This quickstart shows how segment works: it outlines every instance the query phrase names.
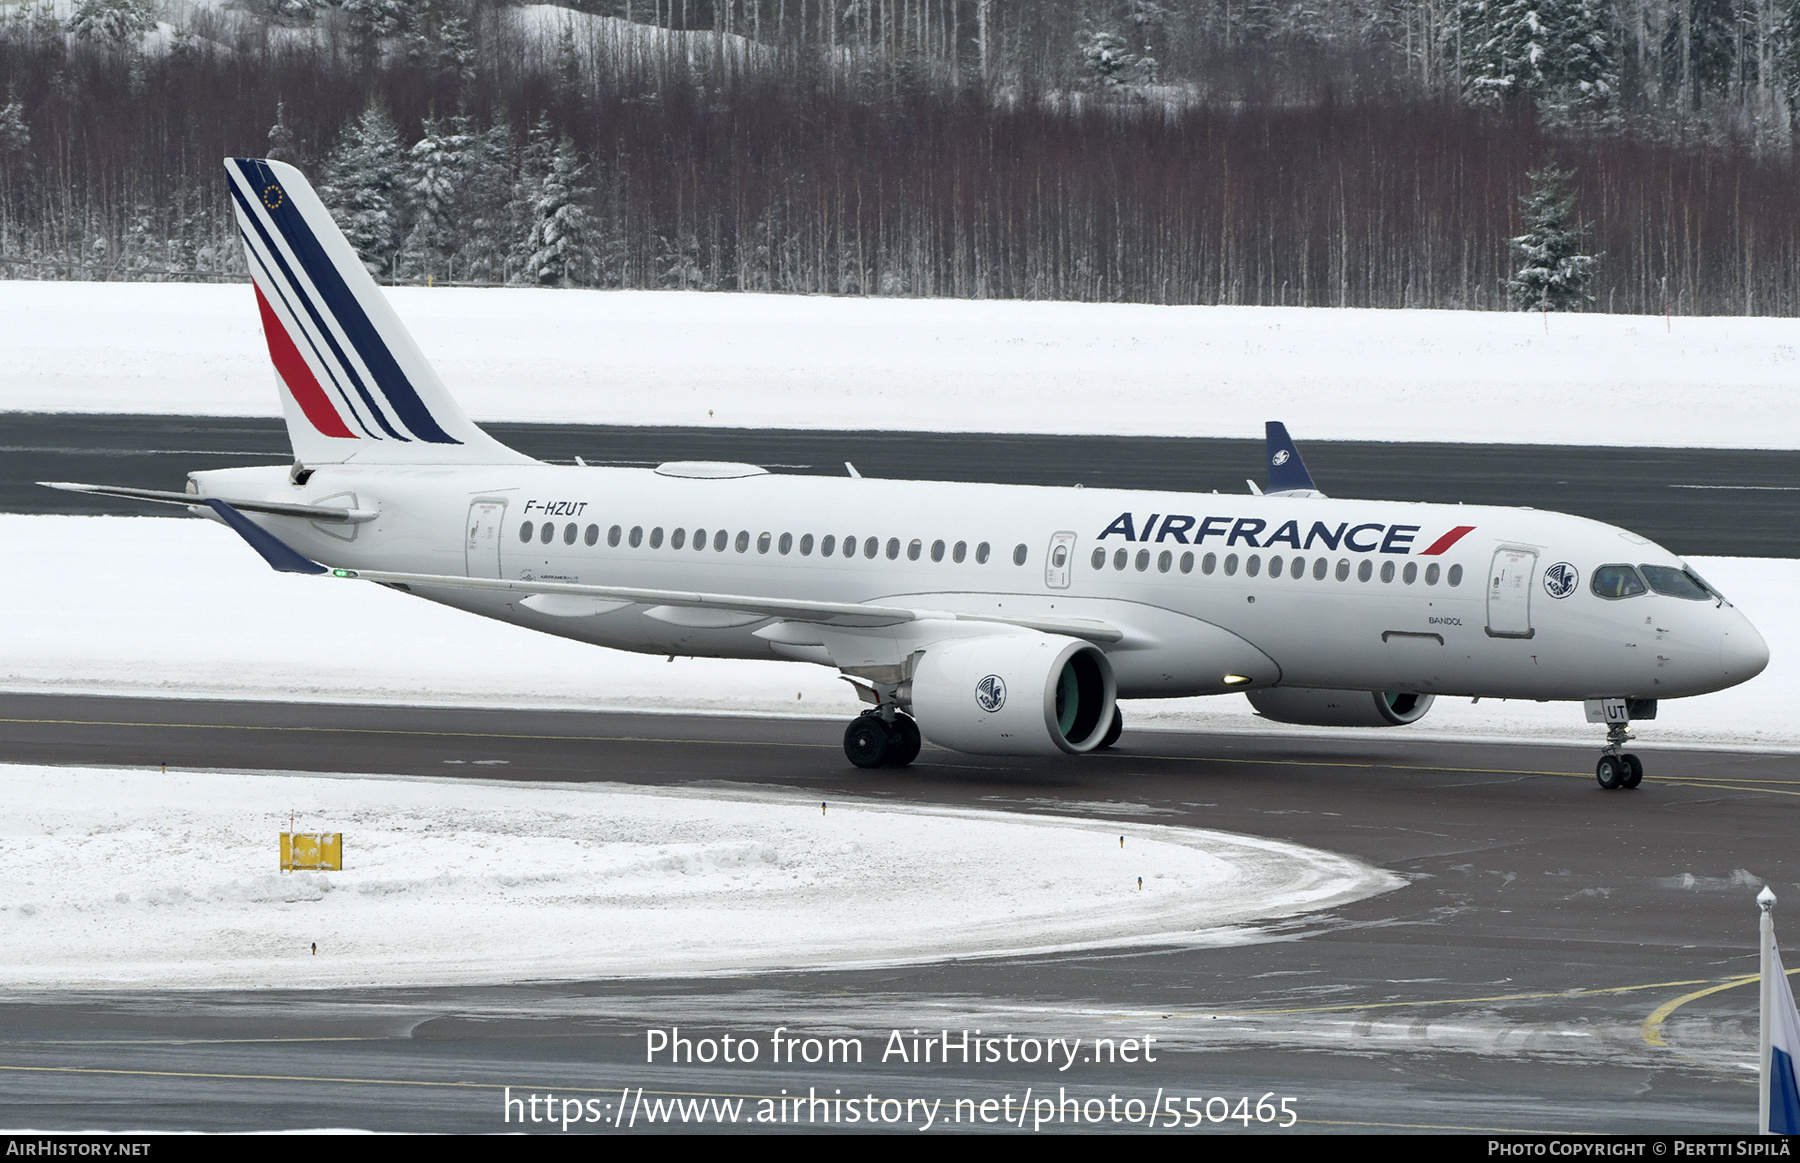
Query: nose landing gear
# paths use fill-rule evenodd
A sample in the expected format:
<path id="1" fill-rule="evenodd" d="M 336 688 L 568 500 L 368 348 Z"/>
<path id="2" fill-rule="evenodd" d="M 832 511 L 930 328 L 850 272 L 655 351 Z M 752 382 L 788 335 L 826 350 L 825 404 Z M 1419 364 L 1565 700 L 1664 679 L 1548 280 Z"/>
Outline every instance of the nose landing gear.
<path id="1" fill-rule="evenodd" d="M 906 766 L 916 759 L 922 746 L 922 737 L 915 721 L 908 715 L 889 708 L 885 716 L 881 710 L 871 709 L 851 722 L 844 733 L 844 749 L 847 757 L 856 767 L 870 769 L 886 766 Z"/>
<path id="2" fill-rule="evenodd" d="M 1636 788 L 1643 780 L 1643 765 L 1637 755 L 1623 752 L 1623 747 L 1633 736 L 1627 724 L 1622 722 L 1609 723 L 1607 746 L 1596 767 L 1596 778 L 1601 788 L 1608 790 Z"/>

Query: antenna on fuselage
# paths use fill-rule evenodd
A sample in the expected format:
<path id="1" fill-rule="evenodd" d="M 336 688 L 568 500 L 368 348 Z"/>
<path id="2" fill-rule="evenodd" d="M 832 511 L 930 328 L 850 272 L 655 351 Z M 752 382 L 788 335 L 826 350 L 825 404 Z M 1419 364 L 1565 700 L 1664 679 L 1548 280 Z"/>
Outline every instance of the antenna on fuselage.
<path id="1" fill-rule="evenodd" d="M 1262 495 L 1281 496 L 1325 496 L 1316 486 L 1284 424 L 1278 421 L 1267 421 L 1265 427 L 1265 464 L 1267 476 L 1267 488 L 1259 491 L 1252 482 L 1251 488 Z"/>

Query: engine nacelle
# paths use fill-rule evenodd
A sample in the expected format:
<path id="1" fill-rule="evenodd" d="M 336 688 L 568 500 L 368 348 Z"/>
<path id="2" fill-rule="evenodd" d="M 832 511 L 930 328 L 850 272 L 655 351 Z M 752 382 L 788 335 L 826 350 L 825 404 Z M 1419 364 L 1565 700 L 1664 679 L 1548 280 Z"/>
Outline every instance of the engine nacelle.
<path id="1" fill-rule="evenodd" d="M 1257 712 L 1267 718 L 1286 723 L 1320 726 L 1383 727 L 1411 724 L 1422 718 L 1434 701 L 1434 695 L 1393 692 L 1344 691 L 1308 688 L 1275 687 L 1246 692 L 1246 697 Z"/>
<path id="2" fill-rule="evenodd" d="M 965 753 L 1007 755 L 1047 755 L 1087 752 L 1097 747 L 1105 736 L 1113 718 L 1117 686 L 1106 654 L 1090 643 L 1057 635 L 1021 632 L 949 640 L 926 647 L 914 668 L 910 692 L 911 710 L 924 736 L 935 744 Z"/>

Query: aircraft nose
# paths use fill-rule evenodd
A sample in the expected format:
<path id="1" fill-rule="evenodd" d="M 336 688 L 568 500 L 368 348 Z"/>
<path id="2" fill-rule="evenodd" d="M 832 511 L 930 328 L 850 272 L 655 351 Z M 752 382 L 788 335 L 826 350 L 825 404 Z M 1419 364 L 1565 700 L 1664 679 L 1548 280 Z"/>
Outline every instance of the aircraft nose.
<path id="1" fill-rule="evenodd" d="M 1720 661 L 1725 678 L 1732 683 L 1741 683 L 1762 672 L 1768 664 L 1769 652 L 1766 642 L 1755 628 L 1740 614 L 1722 637 L 1720 647 Z"/>

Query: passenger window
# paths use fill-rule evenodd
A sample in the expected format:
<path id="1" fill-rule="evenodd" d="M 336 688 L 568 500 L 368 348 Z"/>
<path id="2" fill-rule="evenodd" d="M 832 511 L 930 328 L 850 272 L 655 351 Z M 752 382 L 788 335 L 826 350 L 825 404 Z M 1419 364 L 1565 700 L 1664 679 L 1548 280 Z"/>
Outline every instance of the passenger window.
<path id="1" fill-rule="evenodd" d="M 1418 565 L 1414 562 L 1410 562 L 1405 565 L 1402 575 L 1403 584 L 1409 585 L 1414 584 L 1417 579 L 1418 573 Z"/>
<path id="2" fill-rule="evenodd" d="M 1194 565 L 1194 554 L 1190 551 L 1182 554 L 1180 561 L 1180 572 L 1183 574 L 1190 574 Z"/>
<path id="3" fill-rule="evenodd" d="M 885 556 L 889 561 L 898 560 L 901 545 L 900 541 L 896 538 L 890 538 L 887 543 Z"/>
<path id="4" fill-rule="evenodd" d="M 1394 580 L 1395 572 L 1395 565 L 1391 560 L 1383 563 L 1380 576 L 1383 583 L 1390 583 Z"/>
<path id="5" fill-rule="evenodd" d="M 874 559 L 880 551 L 881 547 L 880 539 L 876 537 L 870 537 L 865 540 L 863 548 L 863 554 L 866 559 Z M 898 542 L 894 542 L 895 556 L 897 556 Z"/>
<path id="6" fill-rule="evenodd" d="M 750 534 L 746 531 L 739 531 L 735 539 L 735 551 L 741 554 L 747 552 L 750 544 Z"/>
<path id="7" fill-rule="evenodd" d="M 854 536 L 849 536 L 844 538 L 842 545 L 842 554 L 847 558 L 852 558 L 856 556 L 858 539 Z"/>
<path id="8" fill-rule="evenodd" d="M 1245 563 L 1245 574 L 1249 577 L 1254 577 L 1258 576 L 1262 565 L 1260 555 L 1253 554 L 1249 555 Z"/>
<path id="9" fill-rule="evenodd" d="M 1100 570 L 1104 568 L 1107 554 L 1105 549 L 1096 547 L 1093 551 L 1091 557 L 1091 565 L 1094 570 Z"/>
<path id="10" fill-rule="evenodd" d="M 1284 559 L 1278 555 L 1272 555 L 1269 560 L 1268 567 L 1268 573 L 1271 578 L 1278 578 L 1282 576 L 1284 563 Z"/>
<path id="11" fill-rule="evenodd" d="M 931 550 L 931 560 L 935 563 L 942 561 L 945 553 L 945 542 L 941 540 L 934 540 Z"/>
<path id="12" fill-rule="evenodd" d="M 965 560 L 966 554 L 966 543 L 962 541 L 958 541 L 954 546 L 952 552 L 952 559 L 954 563 L 960 564 Z"/>
<path id="13" fill-rule="evenodd" d="M 578 527 L 575 523 L 570 523 L 565 526 L 563 536 L 563 540 L 566 545 L 573 545 L 577 539 L 579 532 Z"/>
<path id="14" fill-rule="evenodd" d="M 1450 567 L 1447 573 L 1448 584 L 1453 587 L 1459 586 L 1463 576 L 1463 567 L 1459 564 L 1455 564 Z"/>
<path id="15" fill-rule="evenodd" d="M 837 541 L 835 535 L 825 535 L 820 542 L 820 553 L 822 557 L 831 557 L 835 552 Z"/>
<path id="16" fill-rule="evenodd" d="M 630 532 L 628 540 L 629 546 L 634 549 L 639 547 L 642 543 L 643 537 L 643 528 L 634 526 Z"/>
<path id="17" fill-rule="evenodd" d="M 989 559 L 990 553 L 990 545 L 986 542 L 982 542 L 977 545 L 975 556 L 976 565 L 985 565 Z"/>
<path id="18" fill-rule="evenodd" d="M 614 525 L 609 530 L 607 539 L 609 547 L 616 548 L 620 544 L 622 529 L 620 525 Z"/>
<path id="19" fill-rule="evenodd" d="M 787 555 L 791 553 L 794 545 L 794 539 L 791 533 L 784 532 L 781 536 L 778 542 L 778 552 L 782 555 Z"/>
<path id="20" fill-rule="evenodd" d="M 531 540 L 535 531 L 535 523 L 527 521 L 521 527 L 519 533 L 519 538 L 522 543 L 529 543 Z"/>
<path id="21" fill-rule="evenodd" d="M 1142 549 L 1137 552 L 1135 563 L 1136 570 L 1140 572 L 1147 570 L 1150 560 L 1150 552 L 1146 549 Z"/>
<path id="22" fill-rule="evenodd" d="M 918 561 L 922 554 L 923 548 L 922 541 L 915 539 L 909 542 L 907 549 L 907 556 L 909 561 Z"/>
<path id="23" fill-rule="evenodd" d="M 1202 575 L 1210 575 L 1214 572 L 1216 564 L 1216 555 L 1212 553 L 1208 553 L 1204 557 L 1201 562 Z"/>
<path id="24" fill-rule="evenodd" d="M 721 529 L 715 532 L 713 540 L 713 548 L 715 552 L 724 552 L 730 539 L 727 530 Z"/>
<path id="25" fill-rule="evenodd" d="M 810 556 L 814 546 L 814 537 L 810 534 L 806 534 L 801 537 L 799 544 L 800 552 L 802 556 Z"/>
<path id="26" fill-rule="evenodd" d="M 586 546 L 592 547 L 597 544 L 599 536 L 599 526 L 591 524 L 586 527 L 584 538 Z"/>
<path id="27" fill-rule="evenodd" d="M 1172 551 L 1165 550 L 1160 553 L 1157 562 L 1157 567 L 1159 572 L 1166 573 L 1170 571 L 1173 561 L 1173 556 Z"/>
<path id="28" fill-rule="evenodd" d="M 1028 554 L 1028 549 L 1026 545 L 1022 543 L 1016 546 L 1012 556 L 1015 566 L 1023 566 L 1027 560 Z M 1059 551 L 1059 561 L 1056 563 L 1060 566 L 1062 563 L 1060 559 L 1062 555 Z"/>
<path id="29" fill-rule="evenodd" d="M 1350 564 L 1348 559 L 1340 559 L 1336 567 L 1335 574 L 1337 581 L 1342 582 L 1347 581 L 1350 575 Z"/>
<path id="30" fill-rule="evenodd" d="M 670 534 L 670 545 L 673 550 L 679 550 L 685 547 L 686 541 L 686 530 L 683 528 L 677 528 Z"/>
<path id="31" fill-rule="evenodd" d="M 769 551 L 772 541 L 772 534 L 768 532 L 764 532 L 759 535 L 757 542 L 757 550 L 759 554 L 765 554 Z"/>
<path id="32" fill-rule="evenodd" d="M 1609 564 L 1600 566 L 1595 570 L 1590 583 L 1591 592 L 1600 597 L 1608 599 L 1622 599 L 1647 592 L 1647 588 L 1635 569 L 1630 564 Z"/>
<path id="33" fill-rule="evenodd" d="M 554 539 L 554 527 L 553 523 L 547 521 L 542 523 L 539 533 L 539 541 L 543 544 L 548 544 Z"/>
<path id="34" fill-rule="evenodd" d="M 1438 583 L 1440 574 L 1440 568 L 1439 564 L 1434 562 L 1427 566 L 1425 573 L 1425 580 L 1427 585 L 1434 586 Z"/>
<path id="35" fill-rule="evenodd" d="M 1115 551 L 1114 558 L 1114 566 L 1115 570 L 1121 570 L 1125 569 L 1129 559 L 1129 552 L 1122 548 Z"/>
<path id="36" fill-rule="evenodd" d="M 1370 580 L 1373 572 L 1372 562 L 1368 559 L 1364 559 L 1359 564 L 1357 568 L 1357 576 L 1359 581 L 1365 583 Z"/>
<path id="37" fill-rule="evenodd" d="M 708 532 L 703 528 L 696 528 L 693 535 L 693 543 L 696 551 L 704 551 L 708 542 Z"/>
<path id="38" fill-rule="evenodd" d="M 1324 580 L 1328 574 L 1329 568 L 1329 563 L 1327 559 L 1321 557 L 1314 560 L 1313 569 L 1313 576 L 1314 580 Z"/>
<path id="39" fill-rule="evenodd" d="M 649 541 L 649 547 L 653 549 L 659 549 L 662 543 L 664 534 L 662 527 L 656 527 L 651 530 Z"/>
<path id="40" fill-rule="evenodd" d="M 1710 601 L 1713 596 L 1708 589 L 1696 576 L 1677 568 L 1657 565 L 1644 564 L 1640 567 L 1652 590 L 1660 594 L 1691 600 Z"/>

